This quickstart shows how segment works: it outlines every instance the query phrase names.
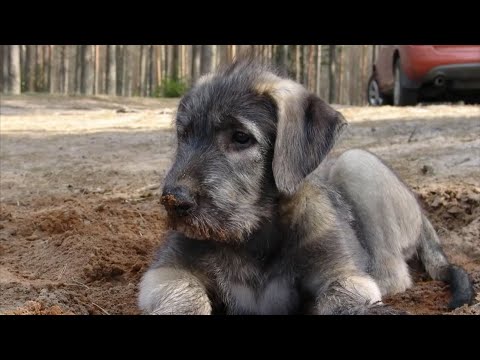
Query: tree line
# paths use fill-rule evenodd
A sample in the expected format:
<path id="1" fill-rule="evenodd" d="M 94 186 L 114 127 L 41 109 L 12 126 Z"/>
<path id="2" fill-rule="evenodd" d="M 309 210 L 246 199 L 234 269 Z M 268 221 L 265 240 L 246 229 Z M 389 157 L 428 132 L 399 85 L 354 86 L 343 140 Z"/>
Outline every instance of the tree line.
<path id="1" fill-rule="evenodd" d="M 243 51 L 251 51 L 261 62 L 272 63 L 287 71 L 290 76 L 312 91 L 331 103 L 358 105 L 366 105 L 366 88 L 376 50 L 375 45 L 0 45 L 0 92 L 14 94 L 40 92 L 74 95 L 158 96 L 179 96 L 197 79 L 203 74 L 211 71 L 219 64 L 229 62 Z"/>

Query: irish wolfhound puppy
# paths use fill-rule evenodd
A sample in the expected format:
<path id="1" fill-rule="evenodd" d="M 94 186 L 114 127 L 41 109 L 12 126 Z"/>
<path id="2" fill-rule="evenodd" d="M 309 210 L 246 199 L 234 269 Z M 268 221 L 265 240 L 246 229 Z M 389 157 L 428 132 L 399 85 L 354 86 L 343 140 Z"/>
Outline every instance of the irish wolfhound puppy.
<path id="1" fill-rule="evenodd" d="M 176 118 L 178 141 L 175 161 L 165 180 L 161 201 L 166 209 L 172 230 L 166 237 L 151 268 L 145 273 L 140 285 L 139 306 L 145 314 L 345 314 L 397 313 L 381 303 L 382 296 L 404 291 L 412 284 L 406 261 L 418 254 L 431 278 L 449 281 L 453 295 L 451 308 L 467 303 L 473 299 L 472 286 L 464 270 L 449 264 L 440 247 L 437 235 L 410 191 L 376 156 L 361 150 L 349 150 L 336 159 L 325 160 L 345 122 L 341 114 L 298 84 L 250 60 L 241 60 L 215 74 L 204 76 L 180 102 Z"/>

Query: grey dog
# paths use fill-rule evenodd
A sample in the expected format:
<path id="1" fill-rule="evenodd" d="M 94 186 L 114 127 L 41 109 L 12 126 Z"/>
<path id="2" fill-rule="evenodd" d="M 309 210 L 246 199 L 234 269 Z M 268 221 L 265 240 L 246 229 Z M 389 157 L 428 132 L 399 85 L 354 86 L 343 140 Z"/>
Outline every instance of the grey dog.
<path id="1" fill-rule="evenodd" d="M 471 302 L 474 295 L 470 278 L 464 270 L 449 263 L 442 250 L 436 233 L 411 192 L 385 164 L 371 153 L 361 150 L 350 150 L 335 158 L 327 156 L 346 122 L 342 115 L 299 84 L 252 60 L 243 59 L 204 77 L 180 100 L 176 117 L 178 144 L 174 164 L 166 176 L 161 201 L 166 208 L 171 229 L 163 242 L 151 267 L 140 282 L 139 307 L 145 314 L 393 314 L 401 312 L 382 303 L 383 296 L 404 291 L 413 284 L 406 261 L 418 255 L 430 277 L 449 282 L 452 292 L 451 309 Z"/>

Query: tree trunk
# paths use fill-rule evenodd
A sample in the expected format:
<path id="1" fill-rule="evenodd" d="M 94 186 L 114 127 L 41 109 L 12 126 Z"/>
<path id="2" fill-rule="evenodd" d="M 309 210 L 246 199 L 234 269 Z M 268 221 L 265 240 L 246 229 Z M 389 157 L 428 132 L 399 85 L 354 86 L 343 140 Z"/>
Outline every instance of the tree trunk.
<path id="1" fill-rule="evenodd" d="M 276 57 L 276 64 L 279 68 L 282 73 L 286 75 L 288 72 L 288 56 L 289 46 L 287 45 L 279 45 L 277 46 Z"/>
<path id="2" fill-rule="evenodd" d="M 363 48 L 363 55 L 364 59 L 363 63 L 362 72 L 363 76 L 361 90 L 361 105 L 365 105 L 367 102 L 366 93 L 364 90 L 367 86 L 368 80 L 370 75 L 371 69 L 370 46 L 368 45 L 364 45 Z"/>
<path id="3" fill-rule="evenodd" d="M 218 45 L 218 55 L 219 59 L 218 63 L 224 65 L 222 64 L 227 64 L 229 60 L 228 57 L 228 45 Z"/>
<path id="4" fill-rule="evenodd" d="M 64 93 L 65 83 L 65 66 L 66 50 L 67 46 L 65 45 L 59 45 L 58 48 L 58 71 L 57 75 L 58 79 L 58 89 L 57 89 L 60 94 Z"/>
<path id="5" fill-rule="evenodd" d="M 192 76 L 191 83 L 194 84 L 199 77 L 200 76 L 201 68 L 201 45 L 193 45 L 192 54 Z"/>
<path id="6" fill-rule="evenodd" d="M 288 75 L 290 78 L 295 79 L 296 70 L 295 61 L 295 45 L 288 45 L 287 58 L 288 56 L 287 64 L 288 68 L 287 66 Z"/>
<path id="7" fill-rule="evenodd" d="M 173 67 L 171 71 L 171 78 L 176 81 L 179 79 L 179 45 L 173 45 L 172 48 L 172 55 L 171 62 Z"/>
<path id="8" fill-rule="evenodd" d="M 1 69 L 0 74 L 0 93 L 3 93 L 4 89 L 4 78 L 3 73 L 4 55 L 4 51 L 5 45 L 0 45 L 0 65 Z"/>
<path id="9" fill-rule="evenodd" d="M 211 45 L 212 49 L 211 69 L 210 72 L 212 72 L 216 69 L 217 63 L 216 64 L 217 52 L 217 46 L 215 45 Z"/>
<path id="10" fill-rule="evenodd" d="M 26 76 L 25 78 L 27 64 L 26 59 L 26 51 L 27 45 L 21 45 L 20 48 L 20 64 L 21 84 L 21 93 L 26 92 Z"/>
<path id="11" fill-rule="evenodd" d="M 162 48 L 159 44 L 154 46 L 155 56 L 155 69 L 154 86 L 154 90 L 155 92 L 157 86 L 161 84 L 162 72 L 162 65 L 161 58 Z"/>
<path id="12" fill-rule="evenodd" d="M 82 73 L 83 55 L 84 45 L 78 45 L 76 46 L 75 67 L 75 83 L 74 87 L 75 89 L 75 93 L 78 94 L 82 93 Z"/>
<path id="13" fill-rule="evenodd" d="M 58 58 L 57 54 L 59 49 L 58 50 L 58 46 L 52 45 L 48 45 L 50 55 L 49 76 L 49 92 L 52 93 L 57 93 L 58 91 Z"/>
<path id="14" fill-rule="evenodd" d="M 280 46 L 283 48 L 283 54 L 282 65 L 283 63 L 286 72 L 289 66 L 289 45 L 284 45 Z"/>
<path id="15" fill-rule="evenodd" d="M 2 83 L 3 85 L 2 90 L 4 93 L 8 93 L 10 88 L 10 78 L 9 73 L 10 73 L 9 69 L 10 59 L 9 61 L 10 46 L 8 45 L 2 45 L 3 52 L 2 57 Z"/>
<path id="16" fill-rule="evenodd" d="M 83 64 L 82 69 L 83 67 L 82 76 L 82 93 L 86 95 L 93 95 L 94 93 L 95 68 L 94 49 L 95 45 L 84 45 Z"/>
<path id="17" fill-rule="evenodd" d="M 305 88 L 309 89 L 308 69 L 308 45 L 302 45 L 302 50 L 301 54 L 302 58 L 301 62 L 302 66 L 302 83 L 305 87 Z"/>
<path id="18" fill-rule="evenodd" d="M 185 78 L 183 79 L 185 84 L 189 84 L 190 83 L 192 74 L 191 75 L 192 65 L 191 67 L 192 61 L 192 48 L 193 46 L 189 45 L 191 46 L 186 46 L 185 53 L 186 51 L 185 64 Z"/>
<path id="19" fill-rule="evenodd" d="M 143 92 L 145 75 L 146 69 L 146 46 L 144 45 L 140 45 L 139 50 L 140 59 L 139 62 L 139 75 L 140 73 L 138 84 L 137 82 L 136 90 L 135 92 L 140 96 L 144 96 Z"/>
<path id="20" fill-rule="evenodd" d="M 350 45 L 349 50 L 350 55 L 347 57 L 348 63 L 348 68 L 347 81 L 349 89 L 349 100 L 348 105 L 356 105 L 356 100 L 357 86 L 360 82 L 357 69 L 361 68 L 361 57 L 359 53 L 359 45 L 354 46 Z"/>
<path id="21" fill-rule="evenodd" d="M 163 77 L 162 56 L 163 52 L 162 50 L 163 46 L 161 45 L 155 45 L 155 54 L 156 62 L 155 60 L 156 70 L 156 76 L 154 80 L 154 87 L 153 91 L 156 93 L 158 87 L 161 86 L 162 81 Z"/>
<path id="22" fill-rule="evenodd" d="M 212 71 L 212 56 L 213 54 L 212 49 L 212 45 L 203 45 L 201 49 L 201 75 L 208 73 Z"/>
<path id="23" fill-rule="evenodd" d="M 179 66 L 178 64 L 179 71 L 178 72 L 179 79 L 183 79 L 185 76 L 185 45 L 178 45 L 178 57 L 179 57 L 178 62 Z"/>
<path id="24" fill-rule="evenodd" d="M 176 56 L 176 60 L 174 59 L 174 64 L 176 64 L 177 79 L 181 79 L 182 77 L 183 72 L 182 61 L 182 45 L 177 45 L 175 46 L 176 50 L 176 54 L 174 54 L 174 58 Z"/>
<path id="25" fill-rule="evenodd" d="M 116 95 L 116 45 L 108 45 L 107 50 L 107 64 L 106 87 L 106 91 L 108 95 Z"/>
<path id="26" fill-rule="evenodd" d="M 296 45 L 295 48 L 295 79 L 297 82 L 301 82 L 302 78 L 301 77 L 301 45 Z"/>
<path id="27" fill-rule="evenodd" d="M 117 45 L 115 54 L 116 60 L 116 94 L 117 96 L 121 96 L 123 92 L 123 77 L 124 71 L 123 73 L 124 64 L 123 57 L 124 45 Z"/>
<path id="28" fill-rule="evenodd" d="M 51 45 L 46 45 L 44 46 L 43 59 L 43 63 L 44 69 L 43 73 L 44 79 L 44 91 L 50 91 L 50 83 L 51 65 L 52 53 L 51 49 Z"/>
<path id="29" fill-rule="evenodd" d="M 170 80 L 173 78 L 174 67 L 173 62 L 173 49 L 174 45 L 166 45 L 166 77 L 169 81 Z"/>
<path id="30" fill-rule="evenodd" d="M 139 94 L 141 94 L 141 96 L 146 96 L 147 94 L 148 80 L 148 65 L 149 49 L 149 45 L 143 45 L 141 51 L 140 73 L 140 90 Z"/>
<path id="31" fill-rule="evenodd" d="M 146 95 L 148 96 L 152 96 L 153 91 L 154 73 L 154 45 L 148 45 L 148 55 L 147 68 L 146 89 Z"/>
<path id="32" fill-rule="evenodd" d="M 94 58 L 94 45 L 85 45 L 84 48 L 82 70 L 83 93 L 86 95 L 93 95 L 94 91 L 94 79 L 95 75 L 94 73 L 95 69 Z"/>
<path id="33" fill-rule="evenodd" d="M 65 72 L 66 76 L 65 83 L 66 87 L 65 88 L 65 94 L 75 94 L 75 76 L 76 70 L 75 63 L 76 49 L 76 45 L 66 45 L 66 49 L 65 51 L 66 55 L 65 64 Z"/>
<path id="34" fill-rule="evenodd" d="M 161 45 L 161 51 L 160 53 L 161 57 L 160 62 L 161 60 L 161 71 L 162 69 L 161 76 L 161 83 L 163 83 L 168 75 L 167 72 L 167 49 L 168 51 L 167 45 Z"/>
<path id="35" fill-rule="evenodd" d="M 20 68 L 21 70 L 20 57 L 20 45 L 9 45 L 10 52 L 9 61 L 10 59 L 9 68 L 10 82 L 9 92 L 13 94 L 21 94 L 21 75 Z"/>
<path id="36" fill-rule="evenodd" d="M 132 80 L 131 65 L 132 61 L 130 51 L 130 46 L 128 45 L 124 45 L 123 58 L 123 93 L 122 91 L 123 96 L 131 96 L 132 94 L 132 89 L 131 84 Z"/>
<path id="37" fill-rule="evenodd" d="M 93 94 L 97 94 L 101 92 L 101 85 L 100 87 L 101 79 L 100 58 L 100 45 L 95 45 L 93 46 L 94 56 L 94 89 Z"/>
<path id="38" fill-rule="evenodd" d="M 268 50 L 267 51 L 268 55 L 267 64 L 272 64 L 274 62 L 275 56 L 275 45 L 266 45 Z"/>
<path id="39" fill-rule="evenodd" d="M 240 57 L 248 55 L 254 52 L 254 46 L 252 45 L 238 45 L 237 48 L 237 57 L 240 56 Z"/>
<path id="40" fill-rule="evenodd" d="M 81 94 L 85 94 L 85 86 L 86 88 L 85 81 L 85 56 L 87 45 L 81 45 L 80 48 L 81 48 L 80 55 L 79 63 L 80 65 L 80 79 L 79 77 L 80 85 L 80 92 Z"/>
<path id="41" fill-rule="evenodd" d="M 329 45 L 329 103 L 333 103 L 336 99 L 336 81 L 335 77 L 336 73 L 336 45 Z"/>
<path id="42" fill-rule="evenodd" d="M 344 91 L 344 68 L 343 59 L 344 55 L 343 46 L 341 45 L 336 49 L 338 49 L 337 62 L 337 77 L 338 81 L 337 90 L 337 103 L 342 104 L 344 103 L 344 97 L 342 96 Z"/>
<path id="43" fill-rule="evenodd" d="M 40 91 L 44 91 L 43 76 L 43 49 L 42 45 L 36 45 L 35 48 L 35 91 L 40 92 Z"/>
<path id="44" fill-rule="evenodd" d="M 315 91 L 318 96 L 320 96 L 321 88 L 321 60 L 322 52 L 321 45 L 317 45 L 317 55 L 316 74 L 316 87 Z"/>
<path id="45" fill-rule="evenodd" d="M 315 84 L 316 79 L 315 70 L 315 46 L 313 45 L 309 45 L 309 49 L 308 68 L 308 73 L 309 91 L 314 92 L 316 87 L 316 82 Z"/>

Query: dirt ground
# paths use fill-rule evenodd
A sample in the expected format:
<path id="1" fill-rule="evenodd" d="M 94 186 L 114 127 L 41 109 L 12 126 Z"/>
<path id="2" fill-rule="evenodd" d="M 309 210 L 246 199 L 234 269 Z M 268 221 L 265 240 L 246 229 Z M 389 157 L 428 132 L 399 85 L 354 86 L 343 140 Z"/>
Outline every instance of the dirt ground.
<path id="1" fill-rule="evenodd" d="M 1 96 L 0 117 L 0 314 L 139 314 L 136 305 L 137 285 L 165 231 L 164 213 L 158 197 L 163 177 L 170 164 L 175 138 L 171 125 L 177 100 L 36 96 Z M 338 107 L 350 123 L 335 151 L 356 147 L 368 149 L 382 157 L 414 189 L 443 241 L 446 253 L 452 261 L 465 267 L 471 275 L 478 294 L 480 286 L 480 107 L 457 105 L 432 105 L 409 108 L 384 108 Z M 429 280 L 423 273 L 415 273 L 416 285 L 405 293 L 385 299 L 389 303 L 415 314 L 446 314 L 450 291 L 445 283 Z M 476 295 L 476 304 L 455 310 L 453 314 L 480 314 L 480 296 Z"/>

